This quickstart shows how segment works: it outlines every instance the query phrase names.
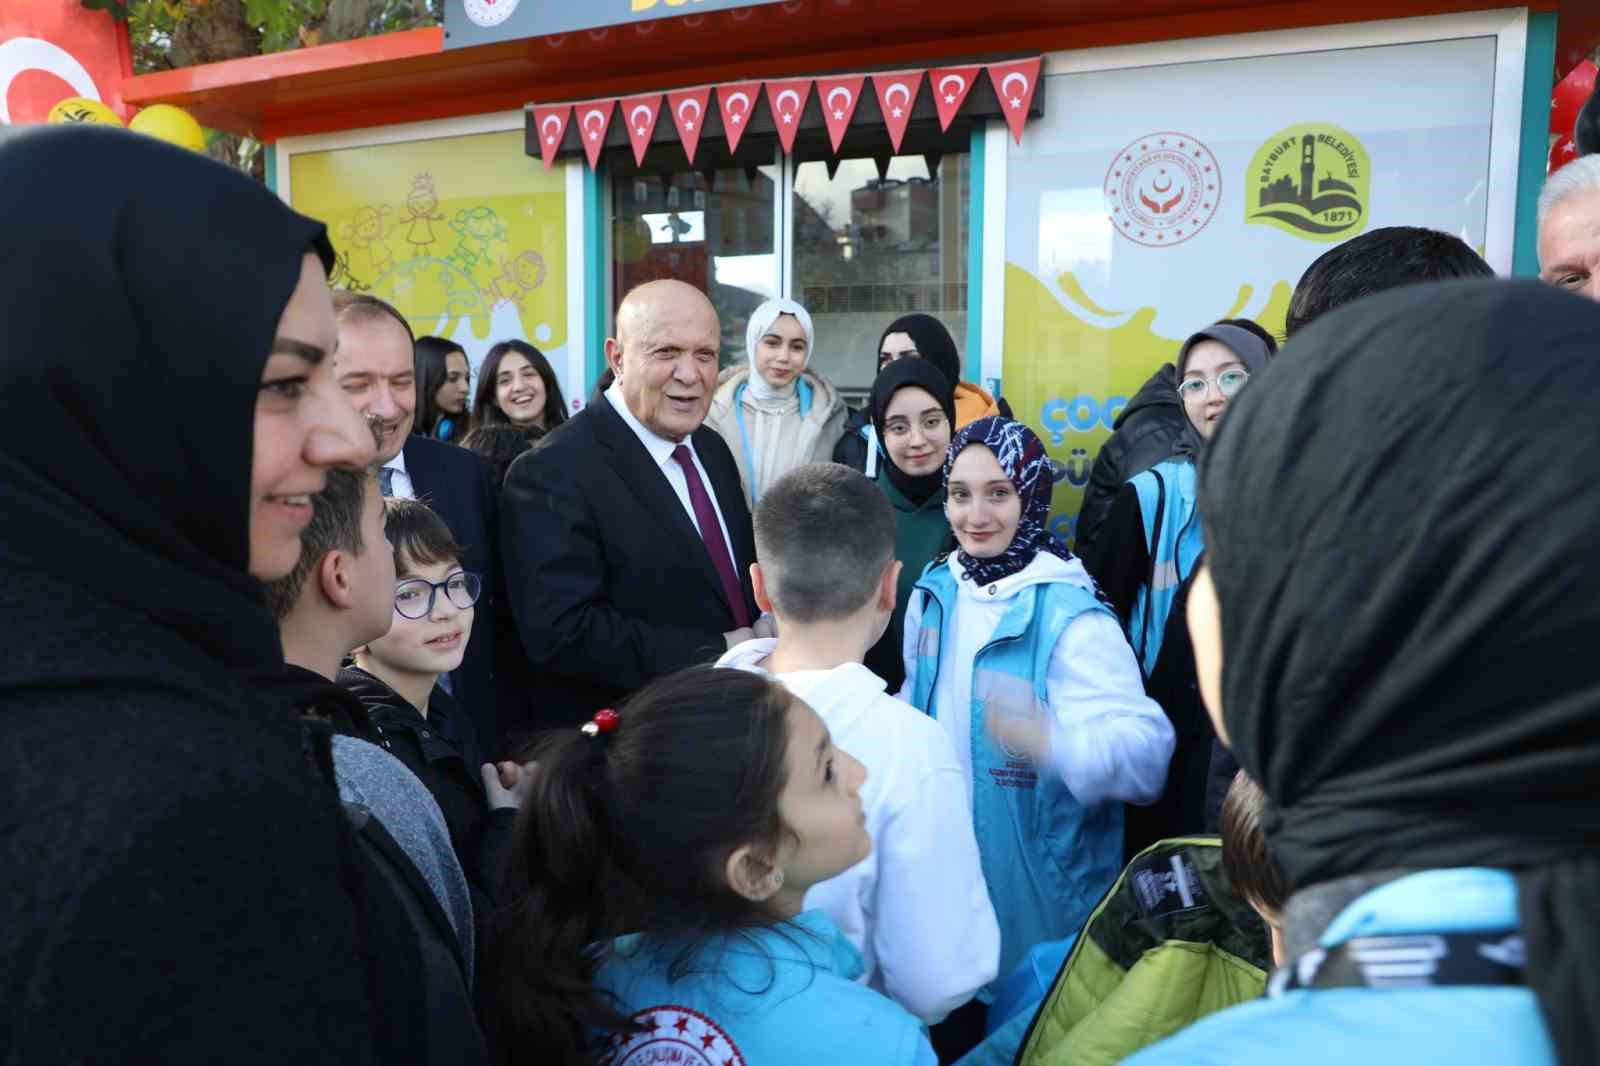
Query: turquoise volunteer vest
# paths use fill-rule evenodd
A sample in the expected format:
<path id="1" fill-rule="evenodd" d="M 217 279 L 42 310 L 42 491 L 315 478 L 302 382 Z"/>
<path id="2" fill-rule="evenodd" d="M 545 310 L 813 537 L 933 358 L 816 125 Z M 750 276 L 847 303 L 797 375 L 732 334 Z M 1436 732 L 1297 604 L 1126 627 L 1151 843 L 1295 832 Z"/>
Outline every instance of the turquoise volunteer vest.
<path id="1" fill-rule="evenodd" d="M 1031 586 L 1018 593 L 990 640 L 971 663 L 946 663 L 946 624 L 955 625 L 957 583 L 945 562 L 935 561 L 916 585 L 926 596 L 912 690 L 914 706 L 931 716 L 941 669 L 971 669 L 973 674 L 970 740 L 973 772 L 973 815 L 981 862 L 1001 933 L 1000 974 L 1009 974 L 1034 945 L 1074 934 L 1120 871 L 1123 841 L 1121 803 L 1110 802 L 1087 808 L 1079 804 L 1055 772 L 1036 768 L 1023 752 L 1003 750 L 983 724 L 990 709 L 1008 717 L 1048 714 L 1047 673 L 1056 642 L 1073 619 L 1088 611 L 1112 612 L 1090 592 L 1067 581 Z"/>
<path id="2" fill-rule="evenodd" d="M 1146 545 L 1151 562 L 1151 573 L 1136 595 L 1129 623 L 1129 639 L 1147 680 L 1154 670 L 1162 645 L 1164 631 L 1177 591 L 1190 575 L 1204 547 L 1203 533 L 1197 510 L 1195 464 L 1182 460 L 1167 460 L 1130 480 L 1138 493 Z"/>

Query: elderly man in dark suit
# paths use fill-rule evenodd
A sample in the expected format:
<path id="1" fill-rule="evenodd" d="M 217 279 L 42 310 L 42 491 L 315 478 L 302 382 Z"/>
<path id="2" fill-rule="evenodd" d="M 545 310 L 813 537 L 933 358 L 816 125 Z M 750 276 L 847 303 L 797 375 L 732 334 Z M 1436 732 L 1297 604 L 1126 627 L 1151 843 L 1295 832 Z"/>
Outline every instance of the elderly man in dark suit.
<path id="1" fill-rule="evenodd" d="M 496 757 L 504 751 L 501 741 L 504 731 L 496 673 L 516 673 L 517 663 L 497 664 L 493 603 L 502 590 L 497 542 L 498 498 L 487 463 L 471 451 L 412 433 L 416 400 L 413 336 L 409 325 L 394 307 L 370 295 L 337 291 L 334 298 L 340 341 L 335 357 L 335 377 L 358 411 L 369 420 L 379 440 L 380 483 L 384 495 L 422 500 L 439 514 L 463 548 L 462 567 L 481 576 L 485 592 L 478 605 L 473 629 L 462 665 L 448 679 L 452 696 L 470 717 L 481 748 Z"/>
<path id="2" fill-rule="evenodd" d="M 606 355 L 616 380 L 602 396 L 510 467 L 502 500 L 503 556 L 514 616 L 536 676 L 527 689 L 528 725 L 537 728 L 576 725 L 657 676 L 714 659 L 761 628 L 748 574 L 755 555 L 752 525 L 732 455 L 718 434 L 702 426 L 715 390 L 721 329 L 715 310 L 702 292 L 678 281 L 656 281 L 629 292 L 617 312 L 617 337 L 606 340 Z"/>

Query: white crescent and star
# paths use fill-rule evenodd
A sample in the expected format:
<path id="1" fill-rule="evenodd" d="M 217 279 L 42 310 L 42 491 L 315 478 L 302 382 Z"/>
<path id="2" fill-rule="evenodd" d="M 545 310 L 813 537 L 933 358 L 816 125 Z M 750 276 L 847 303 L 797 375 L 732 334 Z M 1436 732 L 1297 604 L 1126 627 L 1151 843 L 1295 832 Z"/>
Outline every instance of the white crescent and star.
<path id="1" fill-rule="evenodd" d="M 743 115 L 748 114 L 750 106 L 750 100 L 748 95 L 742 91 L 738 91 L 729 95 L 723 102 L 725 110 L 729 117 L 729 121 L 736 125 L 741 123 Z M 737 101 L 742 102 L 745 109 L 741 112 L 735 112 L 732 105 Z"/>
<path id="2" fill-rule="evenodd" d="M 654 113 L 652 109 L 645 105 L 641 104 L 635 106 L 630 113 L 629 117 L 631 123 L 637 121 L 639 113 L 643 112 L 645 117 L 643 121 L 648 122 L 652 121 L 654 117 Z M 642 123 L 635 126 L 636 131 L 639 136 L 644 136 L 647 131 L 647 127 Z"/>
<path id="3" fill-rule="evenodd" d="M 908 105 L 910 101 L 910 91 L 908 86 L 901 82 L 894 82 L 884 92 L 884 100 L 892 105 L 897 90 L 903 95 Z M 904 109 L 900 106 L 893 106 L 891 112 L 892 117 L 898 118 L 904 116 Z"/>
<path id="4" fill-rule="evenodd" d="M 799 110 L 800 98 L 798 93 L 791 89 L 785 89 L 779 93 L 775 100 L 784 124 L 792 124 L 795 113 Z M 794 102 L 794 108 L 786 111 L 783 106 L 784 101 L 791 98 Z"/>
<path id="5" fill-rule="evenodd" d="M 966 85 L 964 78 L 955 74 L 948 74 L 941 78 L 938 84 L 938 90 L 943 93 L 948 83 L 954 82 L 956 87 L 954 91 L 945 95 L 945 102 L 953 104 L 957 99 L 957 94 L 964 92 Z"/>
<path id="6" fill-rule="evenodd" d="M 547 132 L 546 143 L 554 145 L 556 142 L 556 135 L 548 133 L 553 123 L 558 132 L 561 128 L 561 121 L 556 115 L 552 114 L 546 116 L 541 123 L 541 129 Z"/>
<path id="7" fill-rule="evenodd" d="M 843 120 L 845 116 L 844 107 L 849 107 L 853 101 L 853 96 L 848 88 L 841 86 L 836 86 L 828 92 L 826 100 L 830 108 L 836 95 L 844 96 L 844 103 L 841 108 L 836 108 L 833 112 L 834 119 Z"/>
<path id="8" fill-rule="evenodd" d="M 676 112 L 684 129 L 692 132 L 695 128 L 695 122 L 693 118 L 684 118 L 685 109 L 692 108 L 697 117 L 701 112 L 701 106 L 698 100 L 693 98 L 685 98 L 678 106 Z"/>
<path id="9" fill-rule="evenodd" d="M 1019 72 L 1013 71 L 1005 76 L 1002 80 L 1001 85 L 1002 94 L 1009 94 L 1009 87 L 1014 79 L 1022 84 L 1018 95 L 1010 97 L 1010 105 L 1014 108 L 1021 108 L 1020 93 L 1029 91 L 1029 82 L 1026 76 Z"/>
<path id="10" fill-rule="evenodd" d="M 590 127 L 590 118 L 597 119 L 599 123 L 599 129 L 604 127 L 606 114 L 598 109 L 592 109 L 584 113 L 582 120 L 582 125 L 588 132 L 588 137 L 591 141 L 598 140 L 599 135 L 598 130 Z"/>
<path id="11" fill-rule="evenodd" d="M 93 79 L 85 67 L 72 55 L 54 43 L 33 37 L 14 37 L 0 44 L 0 124 L 11 124 L 11 118 L 7 99 L 12 84 L 16 77 L 27 70 L 38 70 L 55 76 L 66 82 L 77 96 L 97 101 L 102 100 Z"/>

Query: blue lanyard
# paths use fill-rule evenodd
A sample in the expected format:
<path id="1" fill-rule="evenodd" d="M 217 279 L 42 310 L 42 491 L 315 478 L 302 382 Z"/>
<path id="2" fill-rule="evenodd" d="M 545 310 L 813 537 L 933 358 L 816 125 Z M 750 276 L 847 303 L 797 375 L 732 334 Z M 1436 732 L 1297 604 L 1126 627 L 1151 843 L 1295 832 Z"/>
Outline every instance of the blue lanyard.
<path id="1" fill-rule="evenodd" d="M 757 481 L 758 472 L 742 409 L 742 398 L 748 385 L 747 379 L 737 387 L 733 396 L 733 405 L 740 436 L 741 445 L 749 473 L 752 499 L 753 503 L 759 503 L 760 489 Z M 809 412 L 812 401 L 812 389 L 802 376 L 796 383 L 799 400 L 799 414 L 803 420 Z"/>

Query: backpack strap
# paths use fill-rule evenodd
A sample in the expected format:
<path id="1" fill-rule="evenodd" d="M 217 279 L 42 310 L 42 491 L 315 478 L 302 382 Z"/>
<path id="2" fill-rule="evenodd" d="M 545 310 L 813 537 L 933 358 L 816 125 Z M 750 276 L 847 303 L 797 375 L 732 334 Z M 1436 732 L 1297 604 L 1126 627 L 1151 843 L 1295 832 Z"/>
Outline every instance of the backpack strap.
<path id="1" fill-rule="evenodd" d="M 1460 932 L 1358 937 L 1330 949 L 1314 949 L 1273 973 L 1267 988 L 1267 996 L 1279 996 L 1296 989 L 1361 988 L 1381 989 L 1456 986 L 1524 986 L 1526 954 L 1522 933 L 1511 928 L 1485 932 Z"/>

